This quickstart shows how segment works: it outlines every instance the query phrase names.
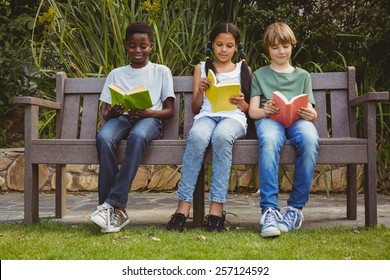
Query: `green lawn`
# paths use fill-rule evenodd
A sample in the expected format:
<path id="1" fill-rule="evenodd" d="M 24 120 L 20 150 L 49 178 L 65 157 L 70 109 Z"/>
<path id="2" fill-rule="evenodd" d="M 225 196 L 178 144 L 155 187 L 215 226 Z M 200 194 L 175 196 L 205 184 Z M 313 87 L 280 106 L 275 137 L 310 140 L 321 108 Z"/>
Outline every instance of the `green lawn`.
<path id="1" fill-rule="evenodd" d="M 187 230 L 183 233 L 168 232 L 161 228 L 153 227 L 128 227 L 116 234 L 101 234 L 98 228 L 94 225 L 69 225 L 51 221 L 43 221 L 38 224 L 30 226 L 22 224 L 8 224 L 0 226 L 0 260 L 27 260 L 31 259 L 44 260 L 48 259 L 69 260 L 99 259 L 106 260 L 135 260 L 139 259 L 154 260 L 248 260 L 262 259 L 267 260 L 293 260 L 297 259 L 308 260 L 390 260 L 390 228 L 382 226 L 377 228 L 353 228 L 341 227 L 322 229 L 303 229 L 285 234 L 273 239 L 265 239 L 260 236 L 257 228 L 250 228 L 227 230 L 221 233 L 207 233 L 200 229 Z"/>

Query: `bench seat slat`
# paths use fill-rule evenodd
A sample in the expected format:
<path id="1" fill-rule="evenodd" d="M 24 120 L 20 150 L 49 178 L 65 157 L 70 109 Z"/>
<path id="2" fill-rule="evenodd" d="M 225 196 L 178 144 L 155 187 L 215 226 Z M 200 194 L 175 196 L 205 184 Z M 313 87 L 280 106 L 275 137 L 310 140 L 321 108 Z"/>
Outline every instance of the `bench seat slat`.
<path id="1" fill-rule="evenodd" d="M 97 160 L 95 140 L 73 140 L 69 139 L 55 140 L 48 139 L 46 140 L 34 140 L 34 146 L 31 153 L 34 163 L 51 163 L 64 164 L 68 163 L 77 164 L 98 164 Z M 366 163 L 367 140 L 356 138 L 340 138 L 338 139 L 326 138 L 321 140 L 321 143 L 318 163 Z M 185 140 L 153 140 L 146 153 L 143 164 L 181 164 L 186 142 Z M 239 140 L 234 144 L 233 153 L 233 162 L 236 164 L 258 164 L 258 140 Z M 281 164 L 293 164 L 295 159 L 295 152 L 288 140 L 281 153 Z M 122 162 L 126 144 L 123 140 L 118 150 L 119 161 Z M 211 164 L 211 154 L 208 150 L 204 160 L 205 164 Z M 353 153 L 355 157 L 351 159 L 346 156 Z"/>

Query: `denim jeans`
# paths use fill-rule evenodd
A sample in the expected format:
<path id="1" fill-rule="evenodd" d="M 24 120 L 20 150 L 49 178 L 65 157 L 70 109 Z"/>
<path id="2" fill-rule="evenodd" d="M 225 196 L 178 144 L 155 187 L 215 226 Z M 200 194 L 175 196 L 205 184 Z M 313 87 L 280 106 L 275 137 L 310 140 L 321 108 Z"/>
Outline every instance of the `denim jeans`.
<path id="1" fill-rule="evenodd" d="M 151 140 L 160 138 L 162 129 L 162 124 L 161 120 L 153 118 L 146 118 L 133 122 L 127 115 L 123 115 L 117 118 L 113 118 L 107 121 L 97 135 L 97 139 L 96 143 L 100 169 L 98 181 L 99 205 L 105 202 L 117 207 L 125 208 L 127 204 L 129 191 L 133 180 L 140 164 L 142 160 L 147 147 Z M 116 152 L 118 144 L 125 139 L 127 139 L 127 145 L 122 166 L 118 167 Z"/>
<path id="2" fill-rule="evenodd" d="M 295 148 L 296 152 L 295 168 L 292 191 L 287 202 L 289 206 L 300 208 L 304 207 L 309 198 L 310 188 L 316 165 L 319 147 L 319 137 L 316 129 L 312 122 L 301 120 L 296 121 L 293 125 L 286 129 L 284 126 L 277 122 L 268 118 L 261 118 L 256 125 L 256 130 L 259 143 L 259 166 L 260 188 L 260 204 L 263 213 L 270 207 L 280 211 L 278 203 L 278 172 L 280 153 L 287 138 Z"/>
<path id="3" fill-rule="evenodd" d="M 232 151 L 233 145 L 236 140 L 245 136 L 245 128 L 237 121 L 231 118 L 217 117 L 209 117 L 205 116 L 196 120 L 188 134 L 187 141 L 182 163 L 182 172 L 177 194 L 178 199 L 192 203 L 193 195 L 200 169 L 202 165 L 206 149 L 211 141 L 212 149 L 212 169 L 209 198 L 212 202 L 225 203 L 227 199 L 227 192 L 229 184 L 232 158 Z"/>

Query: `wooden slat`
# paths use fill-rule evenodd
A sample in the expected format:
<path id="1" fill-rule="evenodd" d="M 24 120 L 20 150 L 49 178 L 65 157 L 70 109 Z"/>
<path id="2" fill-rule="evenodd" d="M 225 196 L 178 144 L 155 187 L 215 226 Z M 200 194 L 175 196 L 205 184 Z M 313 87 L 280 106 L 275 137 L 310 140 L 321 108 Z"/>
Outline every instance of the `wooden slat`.
<path id="1" fill-rule="evenodd" d="M 327 120 L 327 115 L 326 92 L 322 90 L 320 91 L 314 91 L 314 96 L 316 104 L 315 108 L 317 112 L 317 119 L 314 123 L 316 127 L 320 137 L 328 137 Z"/>
<path id="2" fill-rule="evenodd" d="M 79 95 L 70 95 L 65 98 L 64 103 L 63 114 L 63 118 L 61 130 L 61 138 L 64 139 L 77 139 L 78 137 L 79 120 L 80 114 L 80 108 L 81 96 Z"/>
<path id="3" fill-rule="evenodd" d="M 83 101 L 82 113 L 81 124 L 80 135 L 80 139 L 95 139 L 96 137 L 97 129 L 97 125 L 99 114 L 99 95 L 95 94 L 96 95 L 90 95 L 84 96 Z"/>
<path id="4" fill-rule="evenodd" d="M 191 108 L 192 98 L 192 94 L 187 94 L 184 94 L 184 107 L 185 109 L 183 115 L 184 115 L 183 126 L 184 124 L 183 131 L 183 136 L 186 140 L 187 135 L 189 131 L 192 126 L 194 119 L 194 115 Z"/>
<path id="5" fill-rule="evenodd" d="M 96 94 L 101 92 L 105 81 L 105 78 L 72 78 L 70 79 L 66 79 L 65 83 L 64 90 L 66 94 L 82 93 L 89 94 L 87 93 L 92 93 Z"/>
<path id="6" fill-rule="evenodd" d="M 33 140 L 34 146 L 31 152 L 34 163 L 62 163 L 85 164 L 94 164 L 98 163 L 96 149 L 95 140 L 46 140 Z M 336 139 L 328 138 L 320 139 L 321 142 L 318 163 L 363 163 L 367 162 L 367 140 L 363 139 L 349 138 L 340 138 Z M 142 164 L 181 164 L 186 142 L 185 140 L 153 140 L 148 148 Z M 245 140 L 237 140 L 233 148 L 233 164 L 258 164 L 258 144 L 257 140 Z M 295 150 L 288 140 L 281 153 L 281 164 L 293 164 L 295 160 Z M 119 161 L 122 162 L 126 147 L 126 142 L 123 140 L 117 151 Z M 204 160 L 205 164 L 211 164 L 211 154 L 208 150 Z M 349 157 L 352 153 L 355 157 Z"/>
<path id="7" fill-rule="evenodd" d="M 331 109 L 331 113 L 332 133 L 332 137 L 346 137 L 350 136 L 349 133 L 349 111 L 347 91 L 343 90 L 335 90 L 330 93 Z"/>
<path id="8" fill-rule="evenodd" d="M 312 83 L 312 85 L 313 89 L 320 90 L 346 89 L 348 88 L 348 84 L 347 73 L 345 72 L 330 72 L 328 73 L 311 73 Z"/>
<path id="9" fill-rule="evenodd" d="M 174 102 L 175 114 L 173 118 L 166 120 L 163 121 L 163 132 L 162 139 L 178 139 L 179 131 L 180 111 L 180 95 L 179 93 L 175 93 L 175 100 Z"/>
<path id="10" fill-rule="evenodd" d="M 173 76 L 174 90 L 176 92 L 182 93 L 185 92 L 192 93 L 192 89 L 193 81 L 192 76 L 175 76 L 174 78 Z"/>

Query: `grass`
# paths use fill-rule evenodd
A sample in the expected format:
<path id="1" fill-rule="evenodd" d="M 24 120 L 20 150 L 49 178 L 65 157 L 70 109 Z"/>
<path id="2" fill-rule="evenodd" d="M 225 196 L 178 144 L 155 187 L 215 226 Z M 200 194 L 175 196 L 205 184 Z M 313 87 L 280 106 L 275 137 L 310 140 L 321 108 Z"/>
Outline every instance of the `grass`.
<path id="1" fill-rule="evenodd" d="M 59 222 L 44 220 L 35 225 L 15 224 L 0 225 L 0 259 L 5 260 L 139 260 L 254 260 L 262 259 L 273 260 L 390 260 L 390 228 L 382 226 L 375 228 L 358 228 L 338 227 L 322 229 L 303 229 L 285 234 L 273 239 L 262 239 L 257 228 L 248 228 L 229 230 L 219 233 L 207 233 L 200 229 L 187 230 L 183 233 L 168 232 L 158 227 L 128 227 L 116 234 L 101 234 L 97 226 L 88 224 L 76 225 L 63 224 Z"/>

